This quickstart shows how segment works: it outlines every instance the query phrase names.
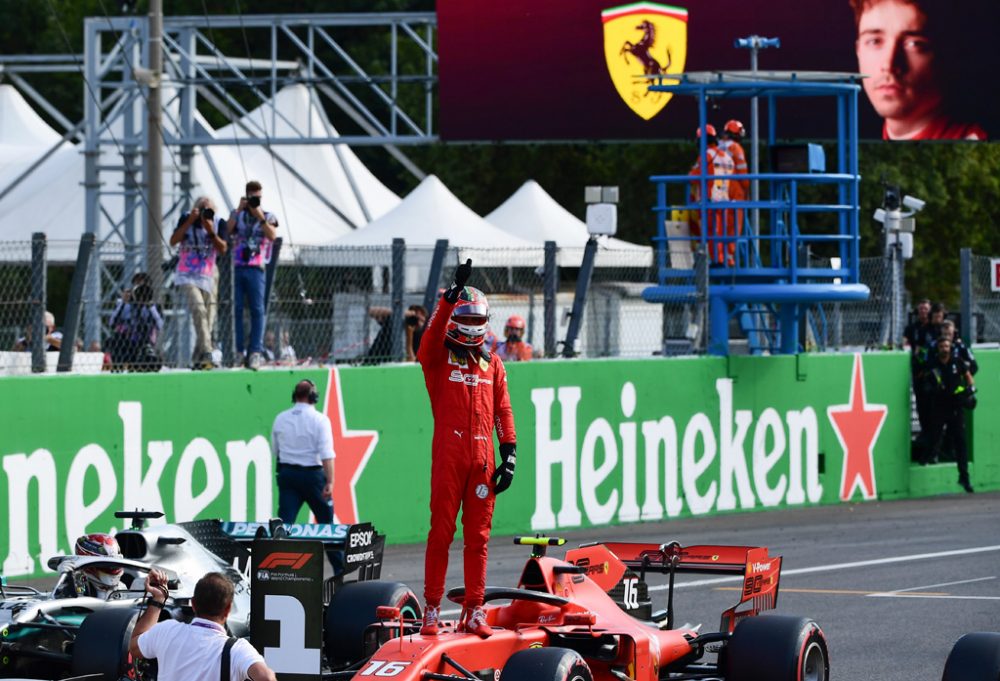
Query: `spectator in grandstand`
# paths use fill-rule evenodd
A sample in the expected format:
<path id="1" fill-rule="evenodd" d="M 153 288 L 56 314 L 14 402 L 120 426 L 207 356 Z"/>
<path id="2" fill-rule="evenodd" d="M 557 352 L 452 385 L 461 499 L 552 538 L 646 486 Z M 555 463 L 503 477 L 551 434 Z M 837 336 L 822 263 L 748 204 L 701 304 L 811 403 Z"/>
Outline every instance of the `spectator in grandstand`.
<path id="1" fill-rule="evenodd" d="M 120 371 L 126 369 L 131 371 L 150 372 L 159 371 L 162 366 L 162 360 L 156 346 L 159 332 L 163 329 L 163 317 L 155 302 L 152 288 L 145 275 L 136 275 L 133 281 L 143 281 L 133 289 L 125 291 L 122 299 L 112 316 L 111 325 L 115 333 L 111 354 L 114 370 Z"/>
<path id="2" fill-rule="evenodd" d="M 212 369 L 211 344 L 217 309 L 217 292 L 218 272 L 216 266 L 216 255 L 225 253 L 228 247 L 225 240 L 226 222 L 216 216 L 214 203 L 207 196 L 198 198 L 190 211 L 180 217 L 177 227 L 170 238 L 170 246 L 179 246 L 178 260 L 174 277 L 174 285 L 187 302 L 195 332 L 196 340 L 192 358 L 192 369 Z"/>
<path id="3" fill-rule="evenodd" d="M 392 312 L 391 308 L 374 306 L 368 309 L 369 316 L 379 324 L 379 330 L 364 360 L 364 364 L 376 364 L 392 361 L 396 358 L 394 354 L 394 328 Z M 426 309 L 421 305 L 410 305 L 404 313 L 404 332 L 406 341 L 405 352 L 406 361 L 415 361 L 426 323 L 427 317 Z"/>
<path id="4" fill-rule="evenodd" d="M 942 337 L 936 344 L 936 351 L 928 364 L 934 387 L 930 437 L 931 447 L 931 458 L 921 462 L 927 463 L 937 458 L 946 446 L 954 452 L 959 474 L 958 483 L 969 493 L 973 492 L 968 471 L 968 457 L 965 427 L 965 410 L 975 408 L 975 385 L 969 366 L 965 361 L 954 356 L 950 339 Z"/>
<path id="5" fill-rule="evenodd" d="M 246 352 L 246 366 L 256 371 L 264 362 L 263 340 L 265 323 L 265 268 L 270 259 L 278 224 L 278 217 L 262 208 L 262 184 L 256 180 L 246 183 L 246 195 L 241 198 L 237 210 L 232 212 L 227 223 L 228 232 L 232 239 L 234 270 L 234 296 L 235 336 L 237 351 L 242 355 Z M 250 320 L 249 341 L 246 341 L 243 320 L 244 304 L 249 308 Z"/>
<path id="6" fill-rule="evenodd" d="M 706 154 L 705 173 L 711 177 L 707 181 L 708 201 L 717 202 L 733 200 L 733 182 L 729 179 L 735 171 L 735 164 L 731 155 L 719 147 L 716 130 L 713 125 L 707 124 L 704 131 L 706 136 Z M 720 237 L 735 235 L 735 216 L 728 216 L 726 210 L 708 210 L 707 217 L 708 256 L 712 265 L 734 265 L 735 242 L 729 242 L 728 246 Z M 698 202 L 701 198 L 701 180 L 692 180 L 692 202 Z M 702 158 L 700 153 L 689 173 L 691 175 L 702 175 Z M 694 220 L 697 226 L 691 230 L 700 234 L 700 211 L 695 210 Z M 703 133 L 700 127 L 695 134 L 699 139 Z"/>
<path id="7" fill-rule="evenodd" d="M 198 579 L 190 602 L 195 616 L 189 624 L 168 618 L 158 622 L 169 594 L 166 573 L 153 568 L 144 583 L 147 596 L 145 609 L 138 619 L 131 634 L 129 653 L 134 658 L 157 659 L 158 679 L 165 681 L 244 681 L 276 681 L 276 676 L 248 640 L 228 637 L 226 623 L 232 606 L 234 587 L 229 578 L 218 572 L 209 573 Z"/>
<path id="8" fill-rule="evenodd" d="M 56 329 L 55 318 L 52 312 L 45 311 L 44 316 L 45 336 L 44 334 L 45 349 L 47 352 L 60 350 L 63 338 L 62 332 Z M 13 350 L 19 352 L 31 351 L 32 325 L 28 325 L 25 329 L 24 335 L 16 339 Z"/>
<path id="9" fill-rule="evenodd" d="M 884 119 L 883 140 L 986 140 L 986 131 L 974 121 L 965 119 L 967 106 L 958 103 L 969 94 L 951 90 L 961 79 L 957 77 L 963 69 L 958 60 L 972 60 L 966 51 L 977 42 L 969 36 L 970 24 L 964 5 L 960 10 L 946 4 L 929 0 L 848 0 L 854 12 L 857 31 L 856 50 L 859 71 L 865 76 L 863 87 L 874 109 Z"/>
<path id="10" fill-rule="evenodd" d="M 508 318 L 505 327 L 505 340 L 496 344 L 495 351 L 503 362 L 524 361 L 530 361 L 533 356 L 533 350 L 531 344 L 525 341 L 526 325 L 524 318 L 518 315 L 513 315 Z"/>

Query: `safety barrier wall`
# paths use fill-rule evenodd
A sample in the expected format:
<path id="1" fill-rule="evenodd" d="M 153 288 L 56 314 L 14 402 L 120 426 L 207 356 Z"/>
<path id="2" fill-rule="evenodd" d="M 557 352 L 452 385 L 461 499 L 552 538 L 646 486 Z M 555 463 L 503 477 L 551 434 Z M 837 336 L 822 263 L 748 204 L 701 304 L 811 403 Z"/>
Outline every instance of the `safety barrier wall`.
<path id="1" fill-rule="evenodd" d="M 517 475 L 512 489 L 498 498 L 493 532 L 501 534 L 535 531 L 556 533 L 582 527 L 771 508 L 895 498 L 957 491 L 954 464 L 922 468 L 909 465 L 909 358 L 903 353 L 521 363 L 509 366 L 509 382 L 518 435 Z M 122 526 L 111 514 L 121 508 L 163 509 L 171 522 L 196 518 L 265 519 L 273 515 L 276 499 L 269 436 L 273 415 L 286 407 L 296 379 L 313 378 L 322 396 L 319 406 L 332 418 L 336 453 L 335 508 L 339 521 L 370 520 L 394 542 L 421 541 L 428 525 L 431 416 L 420 370 L 415 366 L 394 365 L 331 370 L 15 377 L 0 380 L 0 573 L 9 577 L 41 574 L 44 557 L 68 551 L 77 535 Z M 979 490 L 1000 489 L 1000 426 L 994 418 L 975 423 L 973 481 Z M 981 414 L 996 413 L 1000 384 L 1000 352 L 980 353 Z"/>

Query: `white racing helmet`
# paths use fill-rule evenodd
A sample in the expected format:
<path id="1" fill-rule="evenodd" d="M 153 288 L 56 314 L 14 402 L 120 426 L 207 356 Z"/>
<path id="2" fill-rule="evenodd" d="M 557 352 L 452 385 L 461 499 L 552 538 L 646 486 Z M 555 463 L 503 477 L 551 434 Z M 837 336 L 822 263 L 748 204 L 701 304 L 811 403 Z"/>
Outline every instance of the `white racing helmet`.
<path id="1" fill-rule="evenodd" d="M 111 535 L 103 533 L 96 533 L 82 536 L 77 539 L 74 549 L 75 555 L 100 557 L 121 558 L 122 554 L 117 540 Z M 99 592 L 108 592 L 116 589 L 120 582 L 123 571 L 122 567 L 86 567 L 81 570 L 87 581 Z"/>

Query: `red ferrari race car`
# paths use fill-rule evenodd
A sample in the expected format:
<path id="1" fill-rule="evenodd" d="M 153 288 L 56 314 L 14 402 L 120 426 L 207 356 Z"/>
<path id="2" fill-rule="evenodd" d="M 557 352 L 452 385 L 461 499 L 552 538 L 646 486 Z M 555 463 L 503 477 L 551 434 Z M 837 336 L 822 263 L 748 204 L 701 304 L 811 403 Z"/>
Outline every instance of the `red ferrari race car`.
<path id="1" fill-rule="evenodd" d="M 782 558 L 769 555 L 765 547 L 624 543 L 597 543 L 569 550 L 563 560 L 546 556 L 546 547 L 565 543 L 561 538 L 516 538 L 514 543 L 534 546 L 516 588 L 486 588 L 487 620 L 494 632 L 487 640 L 462 631 L 458 622 L 446 622 L 441 634 L 431 637 L 419 636 L 419 606 L 413 593 L 402 584 L 381 582 L 358 583 L 338 592 L 326 611 L 326 654 L 333 671 L 327 678 L 362 681 L 377 678 L 448 681 L 645 681 L 693 679 L 723 679 L 727 681 L 826 681 L 829 677 L 828 647 L 822 629 L 811 619 L 759 614 L 776 606 Z M 743 577 L 739 603 L 722 613 L 719 632 L 704 633 L 689 625 L 676 628 L 673 607 L 674 577 L 680 573 L 732 574 Z M 667 609 L 653 613 L 646 578 L 653 573 L 667 576 Z M 465 589 L 452 589 L 447 598 L 461 605 Z M 376 624 L 363 624 L 373 613 L 378 617 Z M 499 606 L 489 601 L 510 601 Z"/>

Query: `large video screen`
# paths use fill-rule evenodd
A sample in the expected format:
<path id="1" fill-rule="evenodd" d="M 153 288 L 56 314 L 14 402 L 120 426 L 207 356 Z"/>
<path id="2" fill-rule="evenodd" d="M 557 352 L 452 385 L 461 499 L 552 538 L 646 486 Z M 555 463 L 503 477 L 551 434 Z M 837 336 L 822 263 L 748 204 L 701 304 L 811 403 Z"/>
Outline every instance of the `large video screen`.
<path id="1" fill-rule="evenodd" d="M 445 140 L 589 140 L 691 138 L 697 126 L 697 107 L 694 97 L 649 92 L 641 75 L 749 69 L 750 51 L 733 46 L 736 38 L 754 35 L 780 38 L 780 46 L 759 52 L 760 70 L 847 72 L 865 74 L 858 110 L 862 138 L 892 140 L 975 140 L 1000 138 L 1000 38 L 1000 0 L 686 0 L 682 6 L 648 2 L 625 3 L 608 0 L 438 0 L 441 133 Z M 836 133 L 836 114 L 832 98 L 780 102 L 776 107 L 779 138 L 830 137 Z M 749 125 L 749 99 L 713 102 L 708 119 L 718 126 L 733 117 Z"/>

